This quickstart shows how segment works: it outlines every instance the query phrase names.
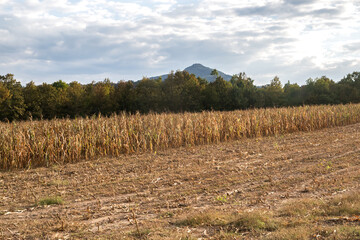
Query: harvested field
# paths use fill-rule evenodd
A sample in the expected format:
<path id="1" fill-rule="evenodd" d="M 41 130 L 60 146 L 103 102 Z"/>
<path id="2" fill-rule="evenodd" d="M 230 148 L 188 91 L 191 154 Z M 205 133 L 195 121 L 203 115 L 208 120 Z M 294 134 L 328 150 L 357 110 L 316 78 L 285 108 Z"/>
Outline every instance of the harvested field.
<path id="1" fill-rule="evenodd" d="M 303 132 L 288 134 L 278 134 L 272 137 L 261 137 L 208 145 L 165 150 L 150 153 L 123 155 L 116 158 L 101 158 L 97 160 L 26 170 L 2 171 L 0 175 L 0 239 L 197 239 L 360 239 L 360 128 L 360 124 L 324 129 L 311 132 Z"/>

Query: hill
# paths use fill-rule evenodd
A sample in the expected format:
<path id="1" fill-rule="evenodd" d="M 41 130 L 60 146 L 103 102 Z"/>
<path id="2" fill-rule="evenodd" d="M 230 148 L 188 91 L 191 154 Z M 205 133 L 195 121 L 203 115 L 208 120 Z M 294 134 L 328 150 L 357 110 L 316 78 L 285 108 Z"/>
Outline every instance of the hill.
<path id="1" fill-rule="evenodd" d="M 196 63 L 184 69 L 184 71 L 186 71 L 190 73 L 190 74 L 194 74 L 196 77 L 200 77 L 205 79 L 209 82 L 211 82 L 215 81 L 216 77 L 210 74 L 212 73 L 213 68 L 210 68 L 203 65 L 199 63 Z M 224 73 L 225 72 L 218 71 L 219 75 L 225 79 L 226 81 L 230 81 L 230 80 L 232 76 Z M 167 78 L 168 74 L 164 74 L 164 75 L 152 77 L 149 78 L 152 79 L 156 79 L 160 77 L 164 80 Z"/>

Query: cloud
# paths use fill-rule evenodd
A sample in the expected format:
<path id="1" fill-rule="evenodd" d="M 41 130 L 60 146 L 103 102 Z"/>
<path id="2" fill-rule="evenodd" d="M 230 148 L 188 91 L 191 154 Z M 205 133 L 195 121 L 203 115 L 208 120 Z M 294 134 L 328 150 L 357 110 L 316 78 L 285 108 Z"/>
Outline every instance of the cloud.
<path id="1" fill-rule="evenodd" d="M 203 0 L 169 1 L 158 0 L 146 1 L 80 0 L 54 0 L 42 1 L 38 0 L 10 1 L 0 0 L 0 51 L 2 55 L 0 59 L 0 74 L 11 72 L 24 83 L 33 80 L 38 82 L 62 79 L 66 81 L 76 80 L 81 81 L 101 80 L 106 77 L 116 81 L 123 79 L 139 79 L 143 76 L 151 76 L 167 73 L 171 70 L 182 69 L 196 62 L 217 68 L 230 74 L 244 71 L 253 76 L 257 85 L 268 83 L 270 76 L 278 75 L 282 78 L 303 83 L 309 76 L 328 74 L 339 76 L 359 68 L 358 55 L 360 32 L 359 3 L 350 0 L 336 1 L 314 0 L 272 0 L 246 1 Z"/>
<path id="2" fill-rule="evenodd" d="M 360 50 L 360 42 L 351 42 L 353 43 L 345 44 L 344 46 L 345 50 L 351 52 L 359 52 Z"/>
<path id="3" fill-rule="evenodd" d="M 316 0 L 285 0 L 284 3 L 287 4 L 296 5 L 294 6 L 305 5 L 312 4 L 316 2 Z"/>
<path id="4" fill-rule="evenodd" d="M 321 18 L 334 17 L 340 15 L 344 9 L 337 7 L 325 7 L 317 8 L 313 9 L 302 5 L 309 4 L 315 1 L 286 1 L 282 3 L 275 3 L 259 6 L 253 6 L 234 9 L 235 13 L 239 16 L 258 16 L 266 18 L 271 18 L 275 19 L 280 18 L 285 18 L 289 19 L 293 18 L 306 17 Z"/>

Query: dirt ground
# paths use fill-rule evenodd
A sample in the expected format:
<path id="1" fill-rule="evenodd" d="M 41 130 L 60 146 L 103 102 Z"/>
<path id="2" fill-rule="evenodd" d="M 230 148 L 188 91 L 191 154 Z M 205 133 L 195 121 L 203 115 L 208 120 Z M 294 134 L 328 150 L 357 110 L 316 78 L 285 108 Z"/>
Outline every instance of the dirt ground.
<path id="1" fill-rule="evenodd" d="M 215 210 L 226 213 L 258 210 L 275 211 L 287 202 L 299 199 L 330 199 L 337 195 L 352 192 L 356 194 L 360 192 L 360 124 L 320 130 L 312 132 L 288 134 L 272 137 L 249 139 L 212 145 L 172 149 L 160 152 L 94 160 L 61 166 L 56 165 L 48 168 L 0 172 L 0 239 L 125 239 L 141 237 L 147 239 L 194 239 L 203 238 L 217 239 L 220 230 L 206 226 L 194 227 L 174 224 L 179 220 L 200 212 Z M 44 199 L 56 198 L 63 200 L 63 204 L 41 205 Z M 257 238 L 255 233 L 244 232 L 231 239 Z"/>

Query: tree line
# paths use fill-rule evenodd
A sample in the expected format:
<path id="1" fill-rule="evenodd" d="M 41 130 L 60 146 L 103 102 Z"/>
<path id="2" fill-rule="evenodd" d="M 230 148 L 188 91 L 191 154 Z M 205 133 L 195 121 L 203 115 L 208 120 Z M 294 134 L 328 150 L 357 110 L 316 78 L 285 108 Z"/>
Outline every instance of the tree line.
<path id="1" fill-rule="evenodd" d="M 100 82 L 94 82 L 84 85 L 75 81 L 68 84 L 61 80 L 51 84 L 45 83 L 36 86 L 33 81 L 23 86 L 15 79 L 13 74 L 0 75 L 0 121 L 28 120 L 33 119 L 71 118 L 89 116 L 96 114 L 109 115 L 122 112 L 136 113 L 163 112 L 194 112 L 206 110 L 228 110 L 290 106 L 325 104 L 333 104 L 360 103 L 360 72 L 354 72 L 346 76 L 337 83 L 325 76 L 307 80 L 305 85 L 301 86 L 288 82 L 283 85 L 278 77 L 274 77 L 268 85 L 258 87 L 254 85 L 254 81 L 244 73 L 234 75 L 230 81 L 225 81 L 215 69 L 211 74 L 216 75 L 216 79 L 213 83 L 184 71 L 171 72 L 165 80 L 144 78 L 136 83 L 132 81 L 113 83 L 108 79 Z"/>

